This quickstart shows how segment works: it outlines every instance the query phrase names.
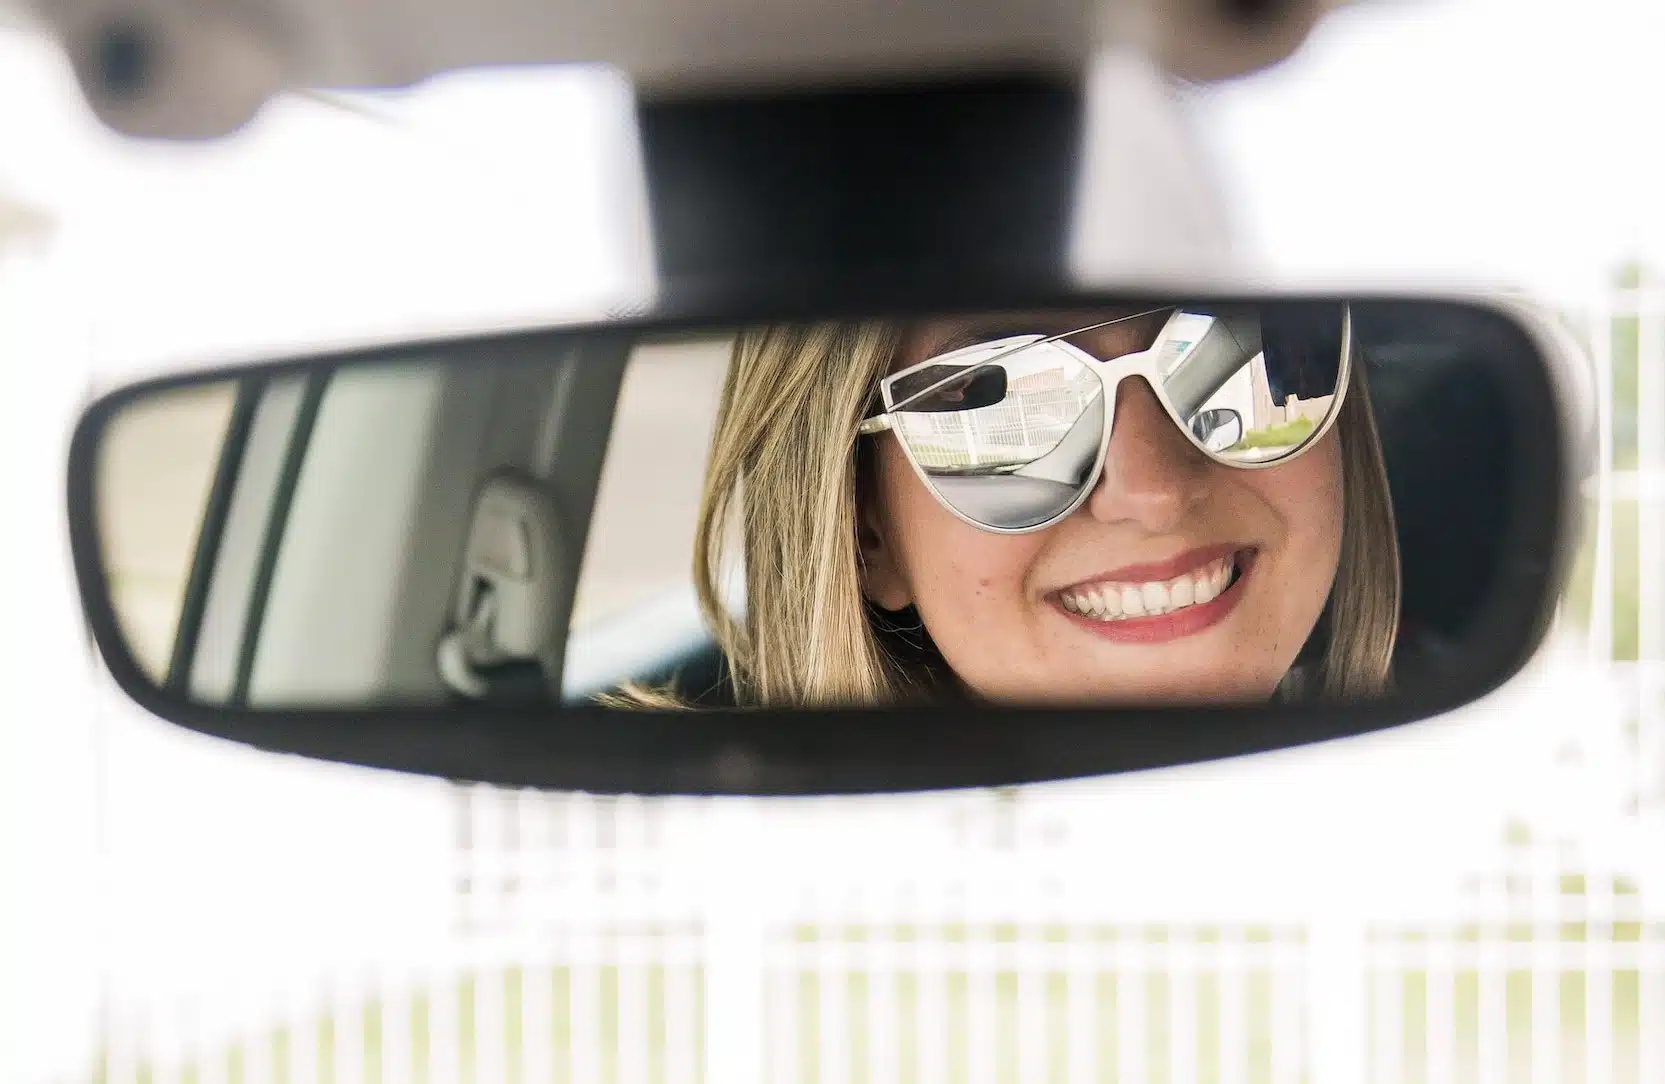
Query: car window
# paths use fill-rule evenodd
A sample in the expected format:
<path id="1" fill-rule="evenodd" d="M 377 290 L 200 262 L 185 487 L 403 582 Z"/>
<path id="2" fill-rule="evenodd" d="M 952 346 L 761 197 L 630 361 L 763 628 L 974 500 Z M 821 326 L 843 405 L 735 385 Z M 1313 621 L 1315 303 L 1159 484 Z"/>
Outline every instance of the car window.
<path id="1" fill-rule="evenodd" d="M 663 592 L 689 583 L 700 495 L 722 383 L 729 359 L 730 339 L 716 337 L 694 341 L 642 344 L 633 351 L 624 376 L 599 486 L 571 621 L 577 629 L 620 613 Z"/>
<path id="2" fill-rule="evenodd" d="M 137 403 L 113 421 L 99 461 L 102 519 L 100 526 L 117 614 L 140 665 L 156 681 L 165 677 L 176 636 L 198 536 L 236 400 L 236 382 L 185 388 L 173 394 Z"/>

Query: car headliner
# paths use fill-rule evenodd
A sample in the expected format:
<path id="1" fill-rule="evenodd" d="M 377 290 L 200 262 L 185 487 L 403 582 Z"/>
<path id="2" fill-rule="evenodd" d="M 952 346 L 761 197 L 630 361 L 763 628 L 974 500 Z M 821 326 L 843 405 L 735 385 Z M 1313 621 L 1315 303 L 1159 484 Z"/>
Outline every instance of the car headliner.
<path id="1" fill-rule="evenodd" d="M 450 70 L 494 66 L 579 62 L 607 64 L 630 76 L 639 93 L 654 98 L 835 85 L 851 86 L 1025 72 L 1078 78 L 1096 53 L 1113 44 L 1132 45 L 1188 79 L 1215 79 L 1243 74 L 1289 56 L 1333 0 L 1297 0 L 1262 6 L 1147 0 L 894 0 L 881 4 L 825 0 L 618 0 L 600 5 L 577 0 L 255 0 L 239 5 L 206 4 L 201 0 L 154 0 L 113 6 L 92 0 L 0 0 L 0 22 L 43 21 L 65 45 L 96 111 L 119 130 L 185 137 L 229 132 L 272 95 L 288 89 L 401 87 Z M 113 42 L 131 44 L 136 33 L 153 47 L 161 73 L 158 93 L 110 94 L 100 84 L 99 67 Z"/>

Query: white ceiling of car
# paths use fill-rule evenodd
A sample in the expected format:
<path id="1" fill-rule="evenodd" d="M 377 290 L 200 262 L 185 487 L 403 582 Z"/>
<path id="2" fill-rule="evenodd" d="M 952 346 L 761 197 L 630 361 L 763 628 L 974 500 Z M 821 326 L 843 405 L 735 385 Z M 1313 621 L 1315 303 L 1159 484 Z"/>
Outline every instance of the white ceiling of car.
<path id="1" fill-rule="evenodd" d="M 1134 44 L 1183 76 L 1214 80 L 1280 60 L 1299 44 L 1321 12 L 1340 0 L 604 0 L 0 0 L 46 24 L 64 44 L 92 106 L 109 125 L 131 134 L 189 138 L 223 134 L 243 124 L 269 97 L 289 89 L 399 87 L 454 69 L 493 65 L 600 62 L 628 72 L 642 94 L 658 96 L 812 84 L 856 83 L 1016 69 L 1070 75 L 1084 71 L 1089 57 L 1111 43 Z M 111 55 L 133 64 L 135 35 L 144 42 L 144 78 L 137 92 L 116 93 L 109 84 Z"/>

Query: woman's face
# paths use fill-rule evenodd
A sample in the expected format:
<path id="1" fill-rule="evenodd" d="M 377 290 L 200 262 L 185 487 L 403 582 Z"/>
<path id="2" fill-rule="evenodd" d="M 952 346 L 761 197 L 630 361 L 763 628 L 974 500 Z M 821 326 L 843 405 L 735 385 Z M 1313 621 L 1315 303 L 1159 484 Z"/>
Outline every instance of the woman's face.
<path id="1" fill-rule="evenodd" d="M 1086 502 L 1062 522 L 1028 535 L 1001 535 L 971 526 L 940 505 L 912 469 L 898 440 L 887 434 L 875 443 L 875 476 L 862 501 L 859 530 L 868 598 L 889 610 L 915 605 L 928 633 L 960 681 L 974 694 L 1003 701 L 1221 701 L 1267 699 L 1290 667 L 1326 604 L 1342 545 L 1343 487 L 1339 438 L 1335 428 L 1290 464 L 1259 470 L 1234 469 L 1211 462 L 1180 432 L 1143 379 L 1132 378 L 1117 387 L 1110 446 L 1102 475 Z M 918 326 L 905 338 L 891 371 L 925 360 L 966 329 L 952 321 Z M 1155 328 L 1117 325 L 1070 340 L 1101 359 L 1144 348 Z"/>

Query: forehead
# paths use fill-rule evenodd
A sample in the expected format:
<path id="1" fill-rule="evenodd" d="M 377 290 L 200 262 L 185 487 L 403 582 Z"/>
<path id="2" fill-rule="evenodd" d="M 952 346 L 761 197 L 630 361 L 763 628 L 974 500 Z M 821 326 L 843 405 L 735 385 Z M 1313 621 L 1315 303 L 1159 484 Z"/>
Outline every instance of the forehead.
<path id="1" fill-rule="evenodd" d="M 1148 348 L 1176 305 L 1143 304 L 1089 309 L 1055 310 L 1013 310 L 927 318 L 908 325 L 890 369 L 894 371 L 976 342 L 1018 334 L 1061 335 L 1084 328 L 1094 328 L 1070 338 L 1070 342 L 1101 357 L 1112 357 Z"/>

